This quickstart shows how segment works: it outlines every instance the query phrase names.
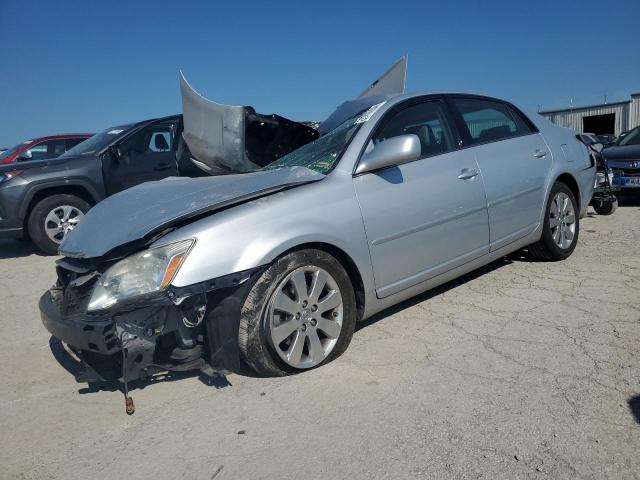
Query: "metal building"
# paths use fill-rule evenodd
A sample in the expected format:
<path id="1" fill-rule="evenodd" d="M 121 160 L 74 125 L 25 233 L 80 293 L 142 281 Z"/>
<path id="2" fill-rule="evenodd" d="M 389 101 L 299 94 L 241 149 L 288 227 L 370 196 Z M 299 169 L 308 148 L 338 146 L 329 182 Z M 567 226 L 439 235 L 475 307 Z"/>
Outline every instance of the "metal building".
<path id="1" fill-rule="evenodd" d="M 609 134 L 618 135 L 640 125 L 640 93 L 634 93 L 629 100 L 625 101 L 557 110 L 541 111 L 540 114 L 559 126 L 571 128 L 580 133 Z"/>

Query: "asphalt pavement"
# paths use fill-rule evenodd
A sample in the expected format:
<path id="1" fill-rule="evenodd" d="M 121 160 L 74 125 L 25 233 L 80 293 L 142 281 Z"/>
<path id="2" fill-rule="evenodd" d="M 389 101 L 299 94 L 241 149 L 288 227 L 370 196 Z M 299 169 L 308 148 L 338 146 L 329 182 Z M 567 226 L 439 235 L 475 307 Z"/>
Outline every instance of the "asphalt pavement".
<path id="1" fill-rule="evenodd" d="M 38 297 L 55 281 L 54 258 L 37 255 L 27 242 L 0 240 L 0 409 L 0 478 L 35 479 L 254 479 L 555 478 L 619 479 L 640 477 L 640 202 L 630 202 L 607 218 L 591 214 L 582 221 L 579 245 L 568 261 L 552 263 L 536 262 L 518 252 L 472 274 L 390 309 L 361 325 L 346 353 L 338 360 L 315 371 L 285 378 L 267 379 L 235 374 L 215 383 L 197 374 L 167 376 L 138 386 L 131 392 L 138 410 L 132 417 L 125 414 L 123 396 L 118 389 L 94 390 L 74 382 L 66 354 L 41 326 L 37 305 Z"/>

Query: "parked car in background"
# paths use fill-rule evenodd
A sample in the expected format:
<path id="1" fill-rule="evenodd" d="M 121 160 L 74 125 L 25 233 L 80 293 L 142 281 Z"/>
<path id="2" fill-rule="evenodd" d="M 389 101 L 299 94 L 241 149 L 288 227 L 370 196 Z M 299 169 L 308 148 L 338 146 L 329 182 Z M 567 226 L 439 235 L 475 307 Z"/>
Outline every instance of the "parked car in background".
<path id="1" fill-rule="evenodd" d="M 595 143 L 599 143 L 604 146 L 613 144 L 615 141 L 615 135 L 599 134 L 595 134 L 586 132 L 578 135 L 588 138 L 590 142 Z"/>
<path id="2" fill-rule="evenodd" d="M 54 254 L 69 231 L 73 230 L 92 206 L 108 196 L 139 184 L 172 176 L 204 176 L 230 172 L 207 167 L 200 168 L 198 162 L 193 162 L 182 140 L 183 123 L 182 114 L 110 128 L 75 146 L 56 158 L 39 159 L 33 148 L 30 162 L 18 160 L 13 163 L 0 166 L 0 237 L 28 237 L 45 253 Z M 250 137 L 266 146 L 270 140 L 277 142 L 278 150 L 269 158 L 267 163 L 317 137 L 317 132 L 309 127 L 288 121 L 285 138 L 263 134 L 259 131 Z M 270 131 L 280 132 L 277 121 L 270 119 Z M 21 144 L 18 155 L 25 155 L 24 147 L 31 144 Z"/>
<path id="3" fill-rule="evenodd" d="M 429 93 L 408 95 L 372 95 L 345 104 L 318 128 L 326 134 L 259 170 L 245 174 L 148 182 L 101 201 L 62 243 L 57 268 L 59 282 L 39 300 L 42 321 L 51 334 L 68 344 L 89 367 L 89 378 L 131 379 L 165 370 L 207 368 L 219 371 L 238 370 L 241 358 L 261 375 L 275 376 L 299 372 L 328 363 L 347 349 L 357 323 L 381 310 L 466 273 L 525 246 L 537 259 L 565 260 L 577 246 L 580 219 L 585 213 L 594 189 L 595 165 L 573 131 L 555 126 L 540 116 L 527 114 L 505 100 L 475 95 Z"/>
<path id="4" fill-rule="evenodd" d="M 56 158 L 64 153 L 92 136 L 91 132 L 84 134 L 73 134 L 55 135 L 35 138 L 24 142 L 4 151 L 0 155 L 0 165 L 20 161 L 45 159 L 46 158 Z"/>
<path id="5" fill-rule="evenodd" d="M 640 192 L 640 125 L 617 139 L 614 145 L 609 146 L 602 151 L 602 155 L 606 160 L 613 173 L 613 186 L 619 188 L 621 193 L 628 192 Z"/>
<path id="6" fill-rule="evenodd" d="M 616 138 L 615 135 L 611 134 L 600 134 L 596 135 L 596 137 L 600 143 L 601 143 L 605 146 L 615 143 Z"/>

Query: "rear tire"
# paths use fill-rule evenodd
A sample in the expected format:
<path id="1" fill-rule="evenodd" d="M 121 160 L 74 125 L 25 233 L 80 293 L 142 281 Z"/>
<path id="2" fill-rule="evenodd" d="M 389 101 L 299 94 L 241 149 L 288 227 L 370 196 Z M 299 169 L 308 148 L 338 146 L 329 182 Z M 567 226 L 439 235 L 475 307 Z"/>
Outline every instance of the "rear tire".
<path id="1" fill-rule="evenodd" d="M 571 255 L 577 244 L 579 233 L 579 211 L 575 197 L 570 188 L 562 182 L 556 182 L 552 187 L 545 210 L 542 237 L 537 243 L 530 245 L 528 249 L 531 255 L 539 260 L 553 261 L 564 260 Z"/>
<path id="2" fill-rule="evenodd" d="M 60 233 L 58 241 L 54 240 L 47 232 L 47 220 L 48 216 L 58 209 L 71 209 L 70 211 L 83 215 L 90 209 L 90 205 L 83 199 L 73 195 L 67 194 L 57 194 L 46 198 L 38 202 L 33 209 L 30 214 L 27 225 L 29 236 L 38 249 L 47 254 L 52 255 L 56 255 L 61 242 L 66 235 L 66 231 Z M 74 219 L 80 219 L 77 214 L 68 219 L 69 223 L 74 222 L 73 226 L 78 222 Z"/>
<path id="3" fill-rule="evenodd" d="M 323 365 L 337 358 L 347 349 L 354 332 L 357 312 L 353 287 L 346 271 L 336 259 L 324 251 L 309 249 L 293 252 L 278 259 L 259 277 L 247 296 L 242 307 L 239 332 L 239 348 L 244 361 L 258 374 L 273 377 L 296 373 Z M 341 300 L 340 306 L 325 310 L 323 303 L 337 292 Z M 314 298 L 314 277 L 326 274 L 326 283 Z M 286 325 L 286 332 L 281 340 L 275 341 L 277 328 Z M 302 345 L 296 358 L 295 345 L 299 340 Z M 277 306 L 286 304 L 287 310 L 281 310 Z M 331 327 L 326 335 L 323 325 Z M 298 290 L 307 292 L 298 294 Z M 295 287 L 303 284 L 302 288 Z"/>

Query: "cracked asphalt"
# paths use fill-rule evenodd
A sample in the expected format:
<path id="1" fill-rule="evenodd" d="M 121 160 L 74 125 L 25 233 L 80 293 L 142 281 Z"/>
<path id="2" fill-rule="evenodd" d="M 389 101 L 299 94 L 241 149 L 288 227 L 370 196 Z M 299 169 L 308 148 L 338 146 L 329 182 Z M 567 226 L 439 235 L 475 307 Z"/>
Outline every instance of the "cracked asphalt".
<path id="1" fill-rule="evenodd" d="M 54 355 L 63 358 L 39 322 L 37 299 L 54 281 L 53 259 L 34 254 L 27 243 L 0 240 L 0 374 L 0 478 L 112 479 L 116 478 L 263 479 L 540 478 L 640 478 L 640 201 L 621 206 L 612 217 L 589 216 L 582 220 L 579 246 L 567 261 L 555 263 L 532 262 L 520 252 L 388 311 L 361 325 L 344 357 L 320 369 L 290 378 L 264 379 L 231 374 L 228 385 L 208 382 L 197 375 L 182 375 L 140 386 L 131 392 L 138 411 L 131 417 L 125 415 L 121 391 L 92 391 L 76 383 Z"/>

